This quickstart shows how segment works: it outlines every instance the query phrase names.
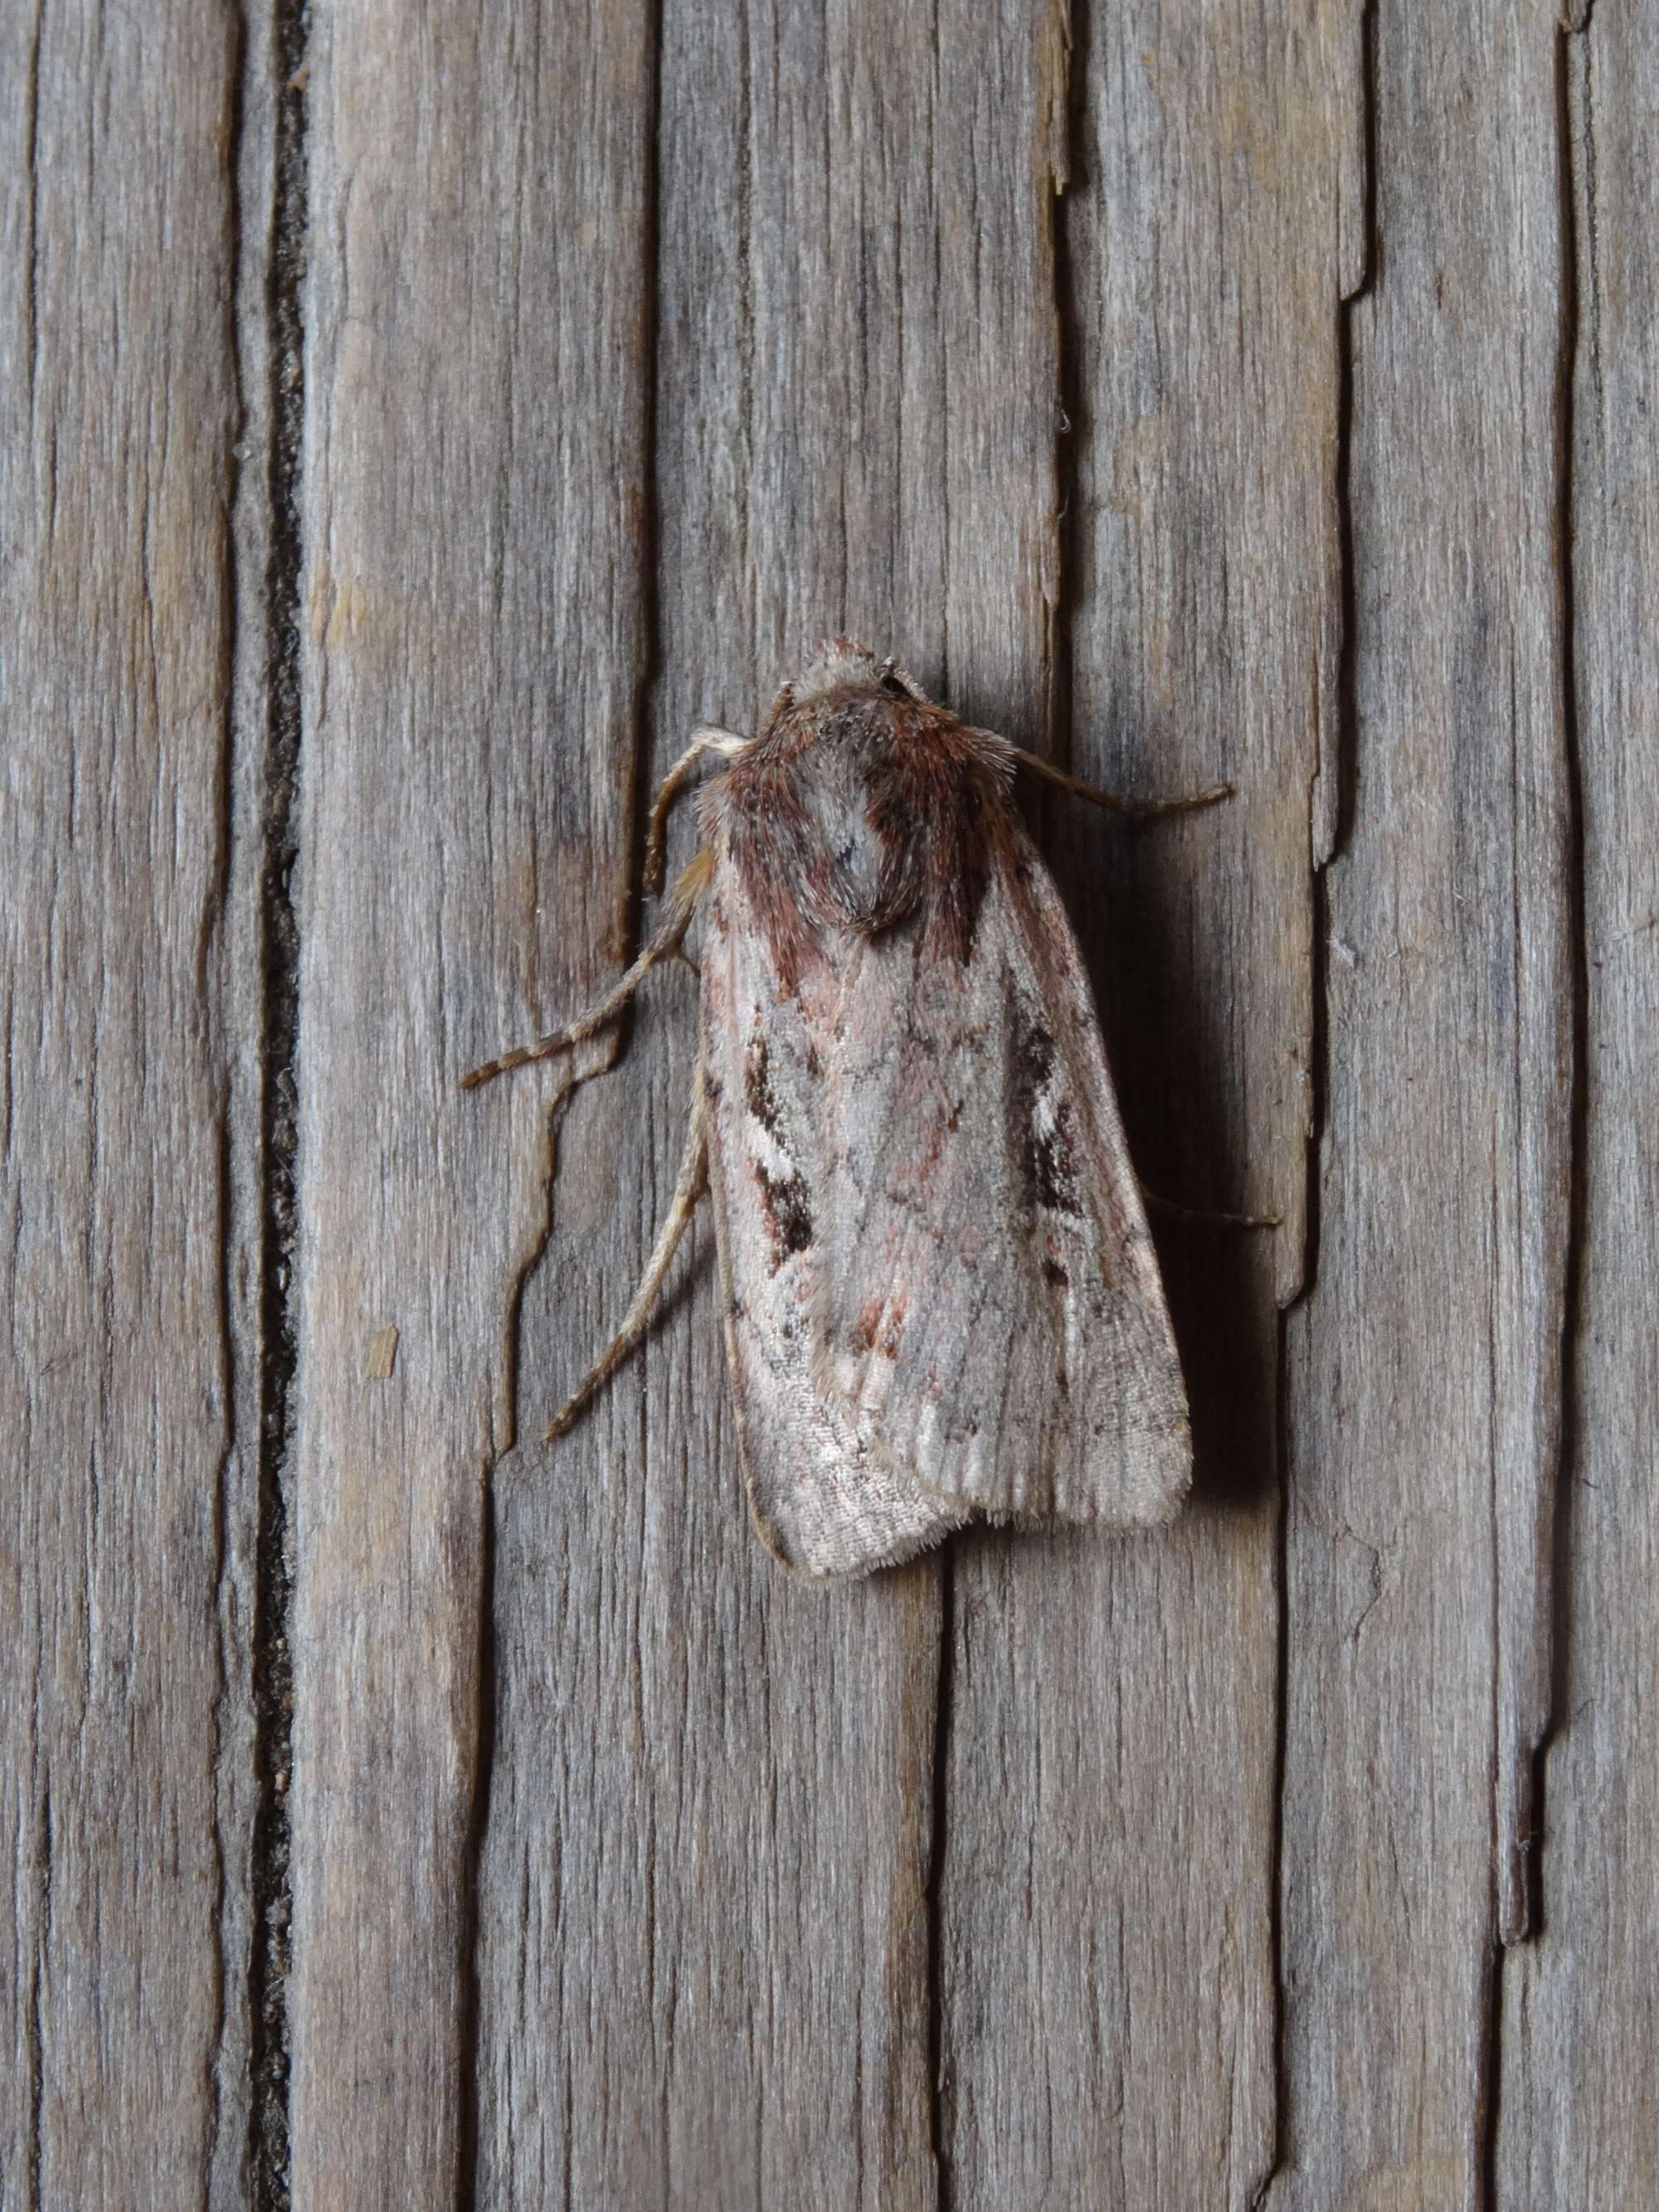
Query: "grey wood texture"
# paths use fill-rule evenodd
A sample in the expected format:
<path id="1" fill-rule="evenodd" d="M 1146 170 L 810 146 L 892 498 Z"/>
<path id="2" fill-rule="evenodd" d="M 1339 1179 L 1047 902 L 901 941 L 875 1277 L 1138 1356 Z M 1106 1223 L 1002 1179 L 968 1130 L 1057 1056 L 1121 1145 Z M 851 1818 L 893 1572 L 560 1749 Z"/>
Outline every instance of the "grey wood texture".
<path id="1" fill-rule="evenodd" d="M 1144 17 L 1095 11 L 1074 55 L 1077 170 L 1063 227 L 1073 344 L 1065 623 L 1072 711 L 1058 738 L 1075 770 L 1115 788 L 1173 791 L 1235 781 L 1237 799 L 1186 823 L 1102 832 L 1097 817 L 1045 810 L 1097 976 L 1133 1152 L 1153 1188 L 1188 1206 L 1245 1206 L 1284 1216 L 1278 1236 L 1241 1238 L 1180 1225 L 1159 1236 L 1193 1401 L 1197 1461 L 1192 1508 L 1165 1540 L 964 1544 L 954 1578 L 942 1913 L 948 2168 L 955 2203 L 1248 2203 L 1273 2163 L 1278 1310 L 1299 1284 L 1312 1050 L 1312 875 L 1322 757 L 1336 726 L 1340 605 L 1335 502 L 1337 228 L 1306 219 L 1358 193 L 1349 137 L 1358 51 L 1304 62 L 1286 9 L 1235 33 L 1198 8 Z"/>
<path id="2" fill-rule="evenodd" d="M 0 848 L 5 1054 L 0 1103 L 6 1462 L 0 1573 L 4 1664 L 0 1810 L 9 1878 L 0 1990 L 0 2202 L 169 2208 L 238 2199 L 249 2124 L 250 1855 L 257 1771 L 246 1665 L 254 1466 L 238 1346 L 250 1337 L 246 1283 L 235 1273 L 238 1161 L 253 1148 L 241 1064 L 249 1047 L 246 875 L 230 848 L 228 778 L 236 623 L 231 513 L 241 416 L 236 322 L 239 37 L 228 13 L 155 23 L 77 4 L 7 14 L 0 29 L 6 137 L 0 467 L 4 740 Z"/>
<path id="3" fill-rule="evenodd" d="M 637 695 L 645 657 L 646 22 L 613 9 L 584 39 L 553 21 L 501 39 L 457 10 L 368 4 L 319 12 L 309 51 L 310 257 L 307 291 L 297 1407 L 294 1461 L 292 2185 L 295 2205 L 448 2202 L 470 2148 L 466 2096 L 478 1931 L 494 1915 L 474 1882 L 489 1744 L 482 1692 L 490 1624 L 489 1480 L 513 1434 L 511 1344 L 516 1284 L 541 1243 L 550 1162 L 546 1097 L 524 1084 L 464 1102 L 458 1073 L 530 1006 L 583 999 L 617 955 L 630 848 Z M 587 1727 L 601 1698 L 561 1626 L 541 1650 Z M 612 1249 L 572 1306 L 573 1333 L 590 1337 L 632 1250 Z M 563 1471 L 567 1506 L 599 1490 L 591 1435 Z M 370 1340 L 386 1325 L 400 1332 L 393 1376 L 365 1376 Z M 597 1829 L 563 1840 L 558 1863 L 578 1888 Z M 556 1585 L 579 1620 L 599 1601 L 571 1572 Z M 604 1174 L 590 1158 L 564 1188 L 596 1194 Z M 606 2112 L 603 2071 L 582 2087 L 586 2110 Z M 633 2004 L 638 1983 L 617 1957 L 612 1986 Z M 603 2027 L 581 2045 L 602 2069 Z"/>
<path id="4" fill-rule="evenodd" d="M 1326 1087 L 1316 1274 L 1288 1334 L 1286 1490 L 1287 1718 L 1282 1808 L 1286 2166 L 1270 2204 L 1478 2205 L 1488 2182 L 1500 1948 L 1527 1933 L 1535 1865 L 1530 1770 L 1549 1717 L 1547 1559 L 1560 1445 L 1573 1048 L 1572 823 L 1559 470 L 1565 423 L 1564 194 L 1553 17 L 1534 7 L 1435 17 L 1384 11 L 1376 27 L 1376 276 L 1351 314 L 1353 396 L 1349 483 L 1355 564 L 1354 773 L 1351 826 L 1326 878 Z"/>
<path id="5" fill-rule="evenodd" d="M 1095 8 L 635 0 L 588 11 L 345 0 L 122 15 L 70 1 L 5 19 L 1 478 L 6 1374 L 0 1801 L 13 1875 L 0 1981 L 0 2206 L 589 2207 L 1638 2207 L 1656 2198 L 1652 1489 L 1655 924 L 1656 31 L 1620 0 L 1566 26 L 1538 4 Z M 1172 1200 L 1279 1215 L 1267 1234 L 1158 1226 L 1199 1448 L 1189 1512 L 1145 1540 L 981 1534 L 861 1585 L 803 1589 L 761 1553 L 743 1510 L 705 1218 L 687 1241 L 648 1344 L 558 1447 L 540 1431 L 624 1310 L 672 1188 L 690 1094 L 696 981 L 667 963 L 618 1034 L 468 1097 L 459 1072 L 586 1002 L 638 945 L 643 809 L 696 720 L 748 727 L 819 634 L 889 647 L 967 715 L 1125 791 L 1237 785 L 1224 807 L 1136 828 L 1049 795 L 1032 808 L 1094 975 L 1137 1165 Z"/>
<path id="6" fill-rule="evenodd" d="M 1654 1490 L 1656 1296 L 1645 1227 L 1659 1202 L 1659 657 L 1652 612 L 1659 591 L 1659 410 L 1654 403 L 1659 204 L 1651 149 L 1651 89 L 1659 81 L 1659 29 L 1650 11 L 1598 9 L 1589 29 L 1564 42 L 1562 88 L 1570 149 L 1574 337 L 1571 464 L 1572 695 L 1583 805 L 1583 1092 L 1570 1376 L 1568 1480 L 1564 1489 L 1555 1734 L 1544 1769 L 1544 1919 L 1540 1938 L 1509 1956 L 1503 1978 L 1496 2183 L 1504 2202 L 1634 2208 L 1650 2200 L 1659 2165 L 1659 2126 L 1649 2084 L 1656 2033 L 1652 1838 L 1659 1830 L 1659 1769 L 1652 1718 L 1659 1698 L 1659 1648 L 1652 1608 L 1659 1510 Z"/>

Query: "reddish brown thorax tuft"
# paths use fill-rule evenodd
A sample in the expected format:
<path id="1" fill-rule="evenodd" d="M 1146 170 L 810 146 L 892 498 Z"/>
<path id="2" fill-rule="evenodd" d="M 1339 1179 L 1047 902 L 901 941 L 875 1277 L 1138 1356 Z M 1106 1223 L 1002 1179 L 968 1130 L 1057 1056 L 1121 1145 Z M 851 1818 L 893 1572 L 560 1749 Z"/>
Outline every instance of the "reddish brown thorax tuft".
<path id="1" fill-rule="evenodd" d="M 827 644 L 778 697 L 763 732 L 708 792 L 711 814 L 724 823 L 733 860 L 786 988 L 793 989 L 804 967 L 823 955 L 825 933 L 873 937 L 920 915 L 926 948 L 933 956 L 967 962 L 994 844 L 1007 826 L 1012 754 L 1002 739 L 969 727 L 928 700 L 902 671 L 842 639 Z"/>

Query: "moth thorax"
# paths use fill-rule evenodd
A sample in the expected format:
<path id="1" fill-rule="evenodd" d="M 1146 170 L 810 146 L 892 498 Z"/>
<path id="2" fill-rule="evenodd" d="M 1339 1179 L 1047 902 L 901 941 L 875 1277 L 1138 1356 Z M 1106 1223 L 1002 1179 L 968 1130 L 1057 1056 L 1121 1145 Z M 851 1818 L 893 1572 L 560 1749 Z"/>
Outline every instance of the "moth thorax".
<path id="1" fill-rule="evenodd" d="M 915 853 L 916 826 L 895 817 L 893 808 L 880 800 L 881 771 L 891 758 L 884 745 L 871 746 L 868 723 L 862 714 L 848 714 L 823 732 L 803 769 L 799 796 L 821 858 L 823 898 L 819 919 L 862 933 L 890 927 L 914 907 L 921 887 Z"/>

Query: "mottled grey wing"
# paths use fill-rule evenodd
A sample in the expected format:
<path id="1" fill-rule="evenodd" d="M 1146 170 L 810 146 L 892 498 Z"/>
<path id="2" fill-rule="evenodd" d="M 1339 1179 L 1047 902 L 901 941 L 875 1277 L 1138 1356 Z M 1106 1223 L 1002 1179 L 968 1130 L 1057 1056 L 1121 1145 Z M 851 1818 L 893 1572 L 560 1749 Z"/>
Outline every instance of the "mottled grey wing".
<path id="1" fill-rule="evenodd" d="M 968 965 L 928 955 L 914 932 L 898 931 L 860 946 L 842 981 L 843 1003 L 819 1089 L 823 1194 L 815 1222 L 811 1328 L 821 1401 L 838 1407 L 927 1493 L 981 1514 L 1131 1524 L 1167 1520 L 1190 1486 L 1191 1455 L 1185 1393 L 1140 1197 L 1127 1152 L 1087 980 L 1059 895 L 1030 841 L 1017 829 L 1012 858 L 991 871 Z"/>
<path id="2" fill-rule="evenodd" d="M 709 1107 L 710 1176 L 729 1363 L 745 1479 L 756 1526 L 769 1550 L 793 1571 L 816 1577 L 856 1575 L 912 1557 L 970 1516 L 970 1506 L 926 1493 L 886 1449 L 878 1431 L 818 1380 L 813 1316 L 821 1304 L 819 1221 L 830 1206 L 823 1076 L 840 1049 L 833 1029 L 823 1026 L 836 995 L 820 987 L 784 997 L 761 931 L 722 846 L 718 846 L 701 957 L 705 1081 Z"/>
<path id="3" fill-rule="evenodd" d="M 1191 1480 L 1186 1401 L 1157 1268 L 1079 953 L 1051 879 L 1022 831 L 1015 830 L 1012 863 L 991 872 L 968 965 L 927 950 L 915 921 L 876 938 L 830 938 L 792 995 L 784 995 L 735 875 L 720 861 L 702 965 L 713 1180 L 730 1357 L 750 1498 L 763 1539 L 786 1564 L 811 1575 L 854 1574 L 909 1556 L 972 1515 L 1144 1523 L 1170 1517 Z"/>

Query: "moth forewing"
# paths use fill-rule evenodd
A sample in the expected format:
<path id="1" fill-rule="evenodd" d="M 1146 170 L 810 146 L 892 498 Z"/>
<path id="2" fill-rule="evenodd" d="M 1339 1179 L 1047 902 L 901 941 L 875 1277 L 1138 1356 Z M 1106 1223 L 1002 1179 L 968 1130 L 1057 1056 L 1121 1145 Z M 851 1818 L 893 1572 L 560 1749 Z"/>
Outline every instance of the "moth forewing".
<path id="1" fill-rule="evenodd" d="M 1186 1393 L 1138 1179 L 1129 1158 L 1086 972 L 1066 915 L 1047 868 L 1017 824 L 1021 858 L 987 906 L 990 936 L 1006 943 L 1008 965 L 1036 1024 L 1031 1112 L 1019 1125 L 1035 1133 L 1030 1170 L 1043 1248 L 1040 1271 L 1054 1303 L 1054 1339 L 1066 1364 L 1054 1437 L 1050 1510 L 1060 1519 L 1126 1526 L 1158 1524 L 1174 1516 L 1191 1486 L 1192 1455 Z"/>
<path id="2" fill-rule="evenodd" d="M 810 1571 L 855 1571 L 922 1547 L 967 1516 L 1156 1523 L 1176 1510 L 1191 1479 L 1185 1395 L 1139 1191 L 1127 1156 L 1085 976 L 1052 882 L 1012 817 L 999 825 L 967 960 L 939 950 L 921 913 L 876 937 L 846 936 L 780 995 L 737 872 L 717 856 L 715 912 L 736 915 L 705 968 L 705 1054 L 721 1075 L 711 1115 L 739 1427 L 757 1517 L 780 1557 Z M 796 1527 L 837 1563 L 816 1565 Z"/>
<path id="3" fill-rule="evenodd" d="M 718 842 L 702 952 L 702 1034 L 712 1191 L 728 1360 L 745 1482 L 756 1526 L 768 1549 L 791 1570 L 816 1578 L 860 1573 L 911 1557 L 969 1518 L 971 1507 L 927 1495 L 848 1400 L 823 1388 L 819 1370 L 822 1237 L 836 1163 L 820 1112 L 818 1024 L 797 994 L 780 994 L 762 930 L 729 854 Z"/>

